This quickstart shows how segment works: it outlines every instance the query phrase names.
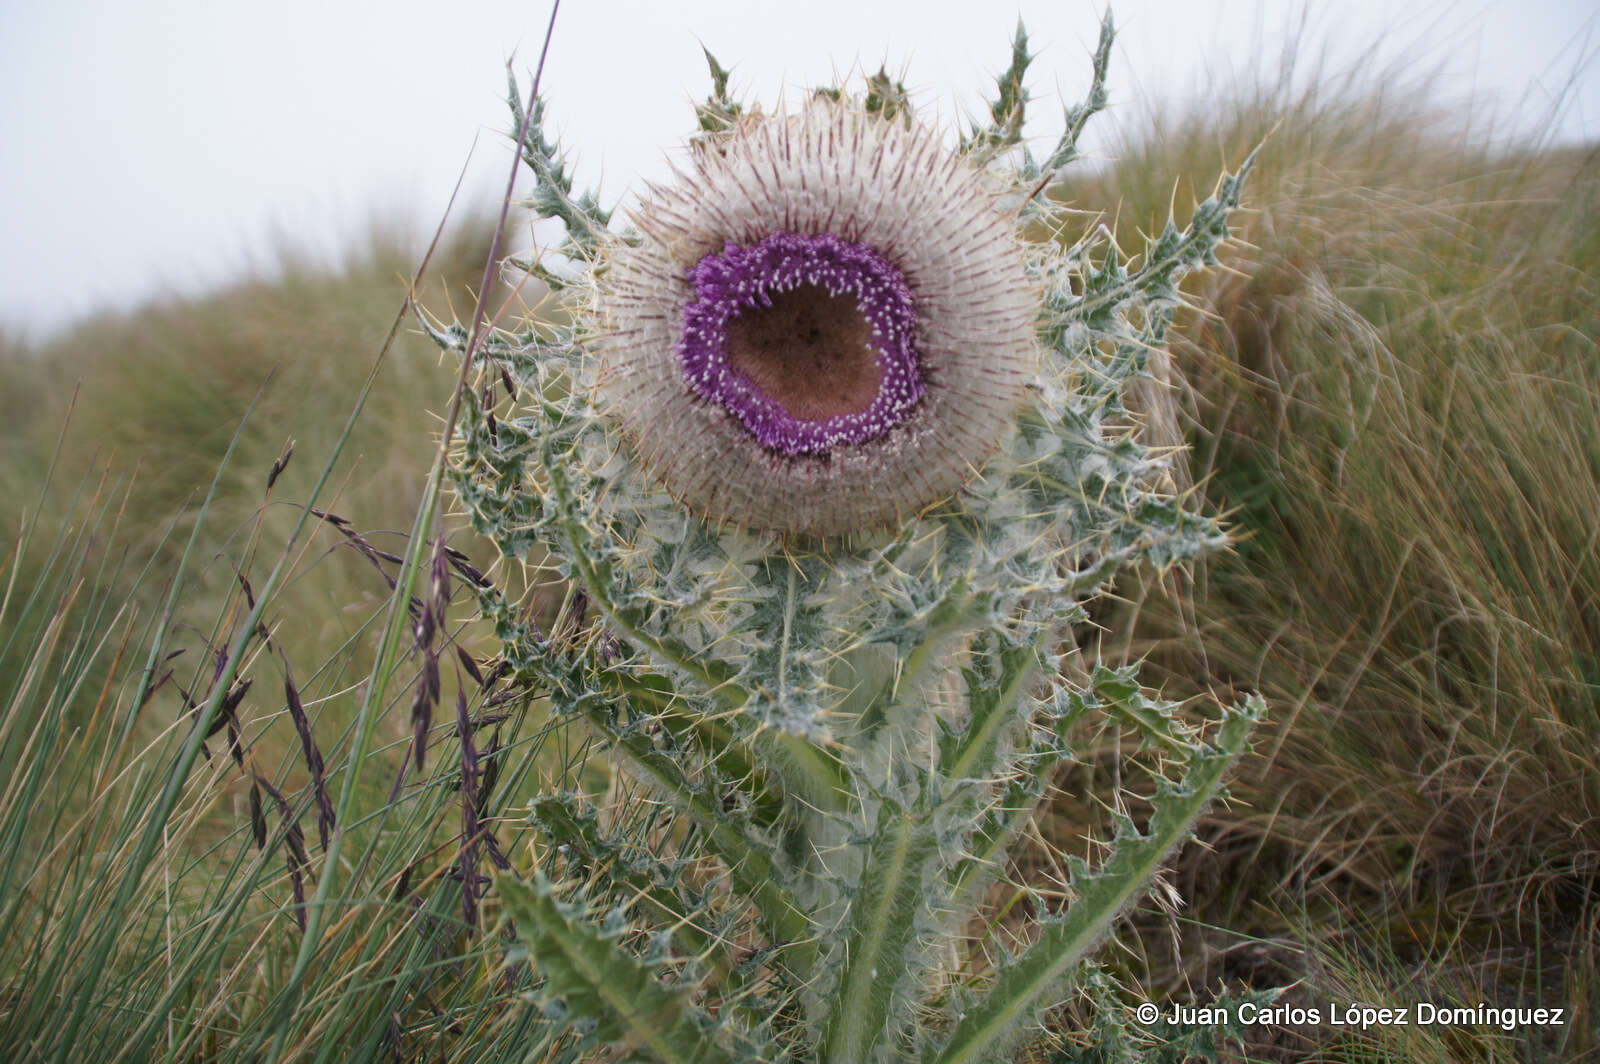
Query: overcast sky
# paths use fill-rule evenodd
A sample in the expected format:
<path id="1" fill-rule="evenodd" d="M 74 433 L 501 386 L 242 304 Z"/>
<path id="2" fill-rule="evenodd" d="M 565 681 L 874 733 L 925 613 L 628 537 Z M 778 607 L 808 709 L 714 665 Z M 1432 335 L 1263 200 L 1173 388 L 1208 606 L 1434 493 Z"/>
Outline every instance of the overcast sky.
<path id="1" fill-rule="evenodd" d="M 272 4 L 192 0 L 0 0 L 0 235 L 0 326 L 38 340 L 84 313 L 171 293 L 195 293 L 273 266 L 284 245 L 331 259 L 383 219 L 430 230 L 477 138 L 469 186 L 482 204 L 505 173 L 504 63 L 512 53 L 524 73 L 535 63 L 549 9 L 541 0 L 466 0 L 450 5 L 417 1 L 280 0 Z M 951 123 L 981 108 L 1020 13 L 1040 54 L 1031 77 L 1041 139 L 1060 131 L 1056 94 L 1075 101 L 1083 91 L 1102 2 L 1015 0 L 987 5 L 966 0 L 813 0 L 784 4 L 755 0 L 565 0 L 543 82 L 553 127 L 577 159 L 579 179 L 615 197 L 664 172 L 667 153 L 693 125 L 689 102 L 707 91 L 701 43 L 734 70 L 734 87 L 771 105 L 783 91 L 823 84 L 852 69 L 903 71 L 921 104 Z M 1392 0 L 1310 0 L 1303 20 L 1272 0 L 1126 0 L 1112 5 L 1121 33 L 1109 80 L 1112 108 L 1087 143 L 1101 155 L 1154 105 L 1202 106 L 1219 88 L 1277 68 L 1289 34 L 1342 70 L 1377 42 L 1390 61 L 1439 69 L 1431 88 L 1443 99 L 1471 99 L 1502 128 L 1543 124 L 1560 103 L 1555 136 L 1570 143 L 1600 138 L 1599 26 L 1592 0 L 1490 0 L 1418 3 L 1404 16 Z"/>

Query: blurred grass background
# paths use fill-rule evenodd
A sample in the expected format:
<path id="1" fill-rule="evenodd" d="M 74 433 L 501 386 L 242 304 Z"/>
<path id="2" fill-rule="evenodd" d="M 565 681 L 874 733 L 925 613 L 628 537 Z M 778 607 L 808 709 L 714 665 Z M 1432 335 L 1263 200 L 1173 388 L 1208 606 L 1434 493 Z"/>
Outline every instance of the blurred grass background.
<path id="1" fill-rule="evenodd" d="M 1284 1000 L 1565 1006 L 1570 1026 L 1555 1032 L 1384 1028 L 1342 1036 L 1317 1059 L 1467 1060 L 1594 1058 L 1600 1047 L 1600 383 L 1600 148 L 1491 147 L 1456 115 L 1432 113 L 1399 85 L 1380 95 L 1327 83 L 1296 93 L 1280 87 L 1197 123 L 1166 123 L 1129 144 L 1110 173 L 1077 189 L 1078 204 L 1114 217 L 1118 233 L 1157 232 L 1169 206 L 1204 196 L 1217 169 L 1264 140 L 1226 267 L 1198 280 L 1144 405 L 1154 438 L 1187 448 L 1176 478 L 1228 518 L 1236 547 L 1184 576 L 1127 587 L 1102 653 L 1147 662 L 1146 680 L 1177 696 L 1262 691 L 1274 712 L 1226 807 L 1217 809 L 1173 872 L 1182 907 L 1176 949 L 1153 921 L 1140 976 L 1177 995 L 1221 984 L 1297 985 Z M 1298 1060 L 1314 1047 L 1278 1031 L 1261 1050 Z"/>
<path id="2" fill-rule="evenodd" d="M 1592 148 L 1500 147 L 1405 98 L 1326 85 L 1266 91 L 1191 120 L 1158 123 L 1122 145 L 1114 164 L 1063 189 L 1073 205 L 1110 224 L 1130 249 L 1264 140 L 1226 267 L 1199 279 L 1143 405 L 1156 440 L 1186 447 L 1174 477 L 1229 520 L 1238 544 L 1185 576 L 1131 584 L 1105 620 L 1105 657 L 1147 661 L 1146 679 L 1176 696 L 1263 692 L 1274 712 L 1227 805 L 1214 809 L 1170 874 L 1184 904 L 1174 917 L 1145 911 L 1121 946 L 1126 974 L 1156 996 L 1203 1000 L 1220 986 L 1293 986 L 1287 1000 L 1564 1006 L 1570 1023 L 1556 1032 L 1382 1028 L 1311 1041 L 1283 1030 L 1260 1033 L 1244 1052 L 1254 1059 L 1423 1060 L 1582 1059 L 1600 1054 L 1600 397 L 1600 153 Z M 287 263 L 276 278 L 85 323 L 39 348 L 0 342 L 0 407 L 7 460 L 0 468 L 0 541 L 12 545 L 25 514 L 42 528 L 82 526 L 68 502 L 35 503 L 78 388 L 56 474 L 113 500 L 124 543 L 165 556 L 187 535 L 196 490 L 207 484 L 251 399 L 273 373 L 220 485 L 187 602 L 226 601 L 239 548 L 255 526 L 269 469 L 292 438 L 297 449 L 272 498 L 303 499 L 398 308 L 417 255 L 378 232 L 338 270 Z M 394 552 L 414 510 L 455 372 L 427 340 L 408 331 L 392 353 L 325 504 Z M 274 608 L 288 660 L 330 660 L 388 594 L 380 576 L 325 532 Z M 464 317 L 489 239 L 482 224 L 440 251 L 421 301 L 446 317 Z M 281 715 L 256 735 L 256 754 L 292 764 L 298 739 Z M 25 637 L 0 646 L 0 676 L 23 671 Z M 165 588 L 128 579 L 129 592 L 153 612 Z M 45 538 L 11 567 L 24 575 L 58 544 Z M 344 703 L 329 699 L 317 726 L 339 732 Z M 286 528 L 294 503 L 275 501 L 262 522 Z M 1071 835 L 1073 811 L 1063 805 L 1045 833 Z M 381 728 L 397 744 L 409 729 L 402 711 Z"/>
<path id="3" fill-rule="evenodd" d="M 339 438 L 357 395 L 401 305 L 423 251 L 387 227 L 375 226 L 366 247 L 354 249 L 340 267 L 315 266 L 286 251 L 273 279 L 250 281 L 203 298 L 169 300 L 131 312 L 89 320 L 36 350 L 13 347 L 0 358 L 0 394 L 4 394 L 7 463 L 0 470 L 0 527 L 9 545 L 25 517 L 38 528 L 71 529 L 80 522 L 73 509 L 87 490 L 115 496 L 120 530 L 116 547 L 170 571 L 194 526 L 200 501 L 238 431 L 237 447 L 222 474 L 186 576 L 183 598 L 191 653 L 206 654 L 201 626 L 234 591 L 252 538 L 282 541 Z M 321 509 L 350 517 L 378 549 L 401 553 L 436 445 L 438 421 L 458 372 L 407 319 L 341 456 Z M 279 640 L 292 661 L 324 661 L 356 633 L 390 594 L 385 580 L 332 529 L 323 527 L 279 601 L 282 620 Z M 467 223 L 436 254 L 417 303 L 447 317 L 479 281 L 490 238 L 488 223 Z M 21 585 L 48 560 L 53 543 L 45 539 L 20 561 Z M 286 725 L 263 736 L 269 747 L 290 750 L 298 740 Z M 167 589 L 157 581 L 142 588 L 140 606 L 154 611 Z M 294 452 L 267 500 L 268 474 L 292 443 Z M 362 677 L 371 656 L 358 653 L 347 662 L 346 680 Z M 41 482 L 54 459 L 57 479 L 40 512 Z M 0 677 L 21 666 L 16 653 L 0 660 Z M 241 420 L 259 394 L 257 405 L 240 433 Z"/>

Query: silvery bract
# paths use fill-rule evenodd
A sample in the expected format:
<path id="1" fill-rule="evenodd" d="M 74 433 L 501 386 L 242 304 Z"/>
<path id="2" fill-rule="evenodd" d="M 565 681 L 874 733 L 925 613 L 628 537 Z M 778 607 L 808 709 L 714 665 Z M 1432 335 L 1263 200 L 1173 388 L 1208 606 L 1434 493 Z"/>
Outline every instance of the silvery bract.
<path id="1" fill-rule="evenodd" d="M 1253 701 L 1208 724 L 1178 716 L 1125 670 L 1076 662 L 1076 685 L 1062 671 L 1085 606 L 1127 562 L 1166 567 L 1224 541 L 1215 523 L 1162 492 L 1163 462 L 1139 444 L 1119 394 L 1163 341 L 1184 272 L 1213 260 L 1241 182 L 1226 176 L 1183 231 L 1169 225 L 1130 271 L 1102 231 L 1062 247 L 1069 216 L 1041 194 L 1074 158 L 1077 132 L 1102 103 L 1110 26 L 1105 24 L 1088 102 L 1067 112 L 1067 133 L 1042 160 L 1021 146 L 1027 42 L 1020 30 L 989 122 L 955 141 L 908 110 L 904 89 L 880 74 L 860 94 L 829 88 L 791 113 L 764 115 L 734 102 L 721 67 L 677 183 L 645 193 L 628 227 L 577 194 L 534 108 L 511 99 L 539 214 L 566 222 L 566 242 L 524 268 L 553 289 L 563 309 L 489 343 L 483 392 L 469 412 L 454 479 L 466 512 L 507 558 L 560 574 L 569 590 L 547 636 L 520 605 L 489 589 L 480 597 L 522 691 L 602 736 L 614 762 L 645 783 L 690 830 L 642 830 L 637 808 L 598 809 L 566 789 L 537 799 L 531 812 L 551 844 L 495 883 L 554 1016 L 585 1036 L 656 1060 L 1000 1060 L 1074 977 L 1085 979 L 1090 951 L 1211 799 L 1261 708 Z M 996 965 L 995 943 L 968 941 L 965 931 L 1072 740 L 1092 725 L 1126 730 L 1130 777 L 1153 773 L 1140 822 L 1121 817 L 1098 865 L 1072 859 L 1072 905 L 1046 905 L 1029 949 Z M 464 347 L 465 329 L 435 329 L 446 346 Z M 516 393 L 493 410 L 496 381 Z"/>

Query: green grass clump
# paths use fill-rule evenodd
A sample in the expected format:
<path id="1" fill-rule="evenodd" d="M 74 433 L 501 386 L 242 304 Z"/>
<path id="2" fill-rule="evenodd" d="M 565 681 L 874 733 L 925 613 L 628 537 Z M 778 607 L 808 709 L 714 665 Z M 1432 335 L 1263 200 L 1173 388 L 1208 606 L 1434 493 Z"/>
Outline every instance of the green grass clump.
<path id="1" fill-rule="evenodd" d="M 35 386 L 81 374 L 86 378 L 67 432 L 51 441 L 44 426 L 65 419 L 66 389 L 56 407 L 11 425 L 21 491 L 8 493 L 5 549 L 0 562 L 0 887 L 0 1038 L 20 1060 L 312 1059 L 434 1055 L 464 1039 L 491 1060 L 520 1051 L 563 1059 L 539 1010 L 518 1004 L 519 981 L 500 966 L 505 948 L 463 900 L 499 848 L 461 829 L 471 818 L 498 821 L 550 760 L 581 773 L 583 753 L 550 755 L 527 698 L 486 706 L 489 685 L 448 618 L 451 594 L 478 578 L 467 562 L 428 545 L 414 596 L 398 595 L 404 654 L 382 671 L 374 666 L 407 538 L 388 544 L 372 525 L 410 526 L 434 450 L 423 411 L 446 397 L 453 374 L 428 342 L 385 335 L 406 306 L 408 257 L 386 251 L 337 275 L 304 272 L 82 328 L 46 351 L 10 351 L 3 373 Z M 445 286 L 462 285 L 462 263 L 486 254 L 480 234 L 434 257 Z M 94 449 L 134 436 L 151 475 Z M 212 469 L 185 488 L 164 462 Z M 312 506 L 350 513 L 349 525 L 316 518 Z M 297 459 L 281 470 L 285 437 L 298 440 Z M 304 947 L 320 901 L 323 931 Z"/>

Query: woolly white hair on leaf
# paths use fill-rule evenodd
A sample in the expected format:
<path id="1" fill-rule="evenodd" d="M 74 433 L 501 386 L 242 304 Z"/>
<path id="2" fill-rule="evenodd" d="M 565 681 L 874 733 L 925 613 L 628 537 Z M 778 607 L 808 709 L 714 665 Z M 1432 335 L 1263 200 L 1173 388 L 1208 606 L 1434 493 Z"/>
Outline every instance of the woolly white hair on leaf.
<path id="1" fill-rule="evenodd" d="M 946 145 L 933 128 L 891 122 L 848 103 L 815 100 L 797 115 L 749 119 L 728 133 L 701 143 L 672 187 L 655 188 L 633 217 L 643 237 L 635 246 L 615 246 L 601 276 L 597 407 L 619 420 L 641 463 L 681 503 L 706 517 L 761 531 L 829 538 L 890 527 L 956 492 L 994 451 L 1013 423 L 1019 402 L 1038 368 L 1035 325 L 1040 295 L 1016 231 L 1016 213 L 1004 209 L 990 178 Z M 686 314 L 698 296 L 690 271 L 731 246 L 751 248 L 781 233 L 807 238 L 830 236 L 869 249 L 896 271 L 910 292 L 921 393 L 912 407 L 874 437 L 791 454 L 764 442 L 734 410 L 694 390 L 680 356 Z"/>

